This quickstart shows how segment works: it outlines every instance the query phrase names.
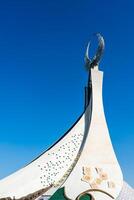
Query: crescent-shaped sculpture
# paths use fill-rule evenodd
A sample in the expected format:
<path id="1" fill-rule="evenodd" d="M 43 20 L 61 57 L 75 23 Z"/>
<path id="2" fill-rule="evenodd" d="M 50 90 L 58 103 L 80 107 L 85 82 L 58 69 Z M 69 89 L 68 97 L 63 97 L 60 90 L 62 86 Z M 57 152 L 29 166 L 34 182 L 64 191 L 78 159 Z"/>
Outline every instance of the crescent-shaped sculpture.
<path id="1" fill-rule="evenodd" d="M 93 68 L 98 65 L 102 57 L 104 51 L 105 45 L 104 38 L 100 35 L 102 34 L 97 33 L 97 34 L 94 35 L 97 36 L 98 42 L 98 47 L 95 55 L 92 60 L 91 58 L 90 60 L 89 55 L 89 48 L 91 44 L 91 41 L 88 43 L 85 56 L 85 66 L 88 71 L 92 68 Z"/>

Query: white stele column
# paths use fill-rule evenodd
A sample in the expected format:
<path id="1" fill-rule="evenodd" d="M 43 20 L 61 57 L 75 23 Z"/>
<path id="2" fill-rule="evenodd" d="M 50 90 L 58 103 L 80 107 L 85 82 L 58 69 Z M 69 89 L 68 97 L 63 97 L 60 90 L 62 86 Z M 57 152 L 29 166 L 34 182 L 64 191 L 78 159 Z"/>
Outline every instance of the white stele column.
<path id="1" fill-rule="evenodd" d="M 90 189 L 96 189 L 96 191 L 90 193 L 94 196 L 95 200 L 109 200 L 113 198 L 116 199 L 120 192 L 123 184 L 123 178 L 122 173 L 115 154 L 112 146 L 106 121 L 103 108 L 102 95 L 102 90 L 103 72 L 99 71 L 96 69 L 91 69 L 92 89 L 93 96 L 92 97 L 92 113 L 91 122 L 88 135 L 83 150 L 79 159 L 75 167 L 70 175 L 63 185 L 61 185 L 65 187 L 65 194 L 69 199 L 74 200 L 82 193 Z M 103 191 L 107 193 L 106 195 Z"/>

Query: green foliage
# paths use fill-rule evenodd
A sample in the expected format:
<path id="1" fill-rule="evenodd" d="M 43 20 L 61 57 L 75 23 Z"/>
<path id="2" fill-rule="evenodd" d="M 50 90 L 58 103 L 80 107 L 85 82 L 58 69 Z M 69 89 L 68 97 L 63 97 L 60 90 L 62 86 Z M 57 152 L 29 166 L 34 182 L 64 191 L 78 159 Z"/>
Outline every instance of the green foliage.
<path id="1" fill-rule="evenodd" d="M 79 198 L 81 199 L 79 200 L 92 200 L 92 199 L 91 195 L 87 194 L 85 194 Z"/>
<path id="2" fill-rule="evenodd" d="M 64 194 L 64 188 L 61 188 L 57 190 L 52 196 L 49 200 L 67 200 L 67 199 Z"/>
<path id="3" fill-rule="evenodd" d="M 52 196 L 49 200 L 69 200 L 65 197 L 64 192 L 64 188 L 61 188 L 57 190 Z M 81 200 L 92 200 L 92 199 L 91 195 L 87 194 L 85 194 L 81 196 L 80 199 Z"/>

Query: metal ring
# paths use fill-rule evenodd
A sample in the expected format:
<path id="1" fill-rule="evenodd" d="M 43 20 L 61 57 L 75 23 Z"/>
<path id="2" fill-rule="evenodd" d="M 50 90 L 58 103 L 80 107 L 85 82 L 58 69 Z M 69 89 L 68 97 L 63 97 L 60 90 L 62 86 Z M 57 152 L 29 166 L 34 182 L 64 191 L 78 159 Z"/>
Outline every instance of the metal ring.
<path id="1" fill-rule="evenodd" d="M 114 197 L 110 194 L 107 192 L 100 189 L 90 189 L 88 190 L 87 190 L 80 194 L 76 199 L 76 200 L 80 200 L 80 197 L 85 194 L 90 194 L 93 200 L 94 200 L 94 198 L 92 194 L 90 193 L 93 192 L 100 192 L 105 194 L 110 197 L 112 198 L 110 199 L 114 199 Z"/>
<path id="2" fill-rule="evenodd" d="M 91 41 L 88 43 L 85 56 L 85 66 L 87 70 L 91 70 L 89 69 L 93 68 L 98 65 L 102 57 L 104 51 L 105 45 L 104 38 L 100 35 L 102 34 L 97 33 L 97 34 L 94 35 L 97 36 L 98 42 L 98 47 L 95 55 L 92 60 L 89 58 L 89 48 L 91 44 Z"/>

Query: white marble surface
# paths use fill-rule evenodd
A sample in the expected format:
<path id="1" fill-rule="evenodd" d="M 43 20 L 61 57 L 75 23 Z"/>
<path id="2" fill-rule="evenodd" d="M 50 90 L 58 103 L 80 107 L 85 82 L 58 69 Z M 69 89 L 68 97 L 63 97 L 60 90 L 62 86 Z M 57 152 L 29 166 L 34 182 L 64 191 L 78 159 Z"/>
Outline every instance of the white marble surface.
<path id="1" fill-rule="evenodd" d="M 25 167 L 5 178 L 1 180 L 0 181 L 0 198 L 6 197 L 10 196 L 11 197 L 19 198 L 23 196 L 25 196 L 38 190 L 46 187 L 54 183 L 59 181 L 64 175 L 70 166 L 74 161 L 77 155 L 83 139 L 84 131 L 84 113 L 83 115 L 78 121 L 72 129 L 60 141 L 49 150 L 47 151 L 43 154 L 37 159 Z M 52 193 L 54 192 L 52 189 Z"/>
<path id="2" fill-rule="evenodd" d="M 106 121 L 103 107 L 102 96 L 102 89 L 103 73 L 96 69 L 91 69 L 92 84 L 93 98 L 92 107 L 92 116 L 89 131 L 83 151 L 77 164 L 72 172 L 69 177 L 63 185 L 65 188 L 65 192 L 68 198 L 75 200 L 78 195 L 84 191 L 92 188 L 93 189 L 97 188 L 105 191 L 110 194 L 115 198 L 118 196 L 123 184 L 123 178 L 122 173 L 112 146 Z M 101 181 L 101 184 L 96 184 L 96 179 L 97 181 L 99 175 L 97 172 L 96 168 L 102 169 L 103 173 L 105 173 L 107 177 L 105 181 Z M 83 181 L 83 167 L 87 167 L 91 169 L 91 177 L 88 178 L 89 182 Z M 100 192 L 93 192 L 94 196 L 96 200 L 105 200 L 112 199 Z M 109 187 L 110 184 L 107 182 L 113 182 L 114 187 Z"/>
<path id="3" fill-rule="evenodd" d="M 125 182 L 124 183 L 122 189 L 118 197 L 117 196 L 117 200 L 134 200 L 134 189 L 131 187 Z"/>

